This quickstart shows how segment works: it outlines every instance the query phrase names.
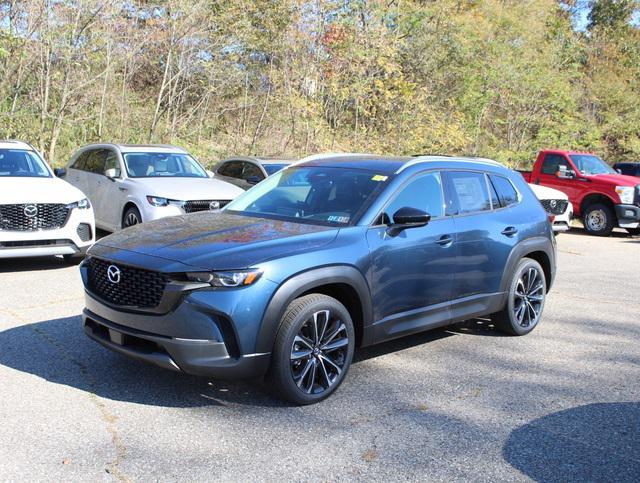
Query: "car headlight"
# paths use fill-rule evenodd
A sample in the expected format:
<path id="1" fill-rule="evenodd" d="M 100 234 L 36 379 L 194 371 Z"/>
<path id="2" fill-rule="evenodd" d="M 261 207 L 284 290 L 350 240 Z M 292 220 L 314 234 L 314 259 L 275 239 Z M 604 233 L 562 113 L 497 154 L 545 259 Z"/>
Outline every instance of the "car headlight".
<path id="1" fill-rule="evenodd" d="M 81 209 L 88 209 L 92 207 L 88 198 L 84 198 L 76 202 L 68 204 L 67 207 L 68 209 L 72 209 L 76 208 Z"/>
<path id="2" fill-rule="evenodd" d="M 194 282 L 207 283 L 215 287 L 232 287 L 249 286 L 256 282 L 260 277 L 262 272 L 258 270 L 238 270 L 236 271 L 195 272 L 185 273 L 187 279 Z"/>
<path id="3" fill-rule="evenodd" d="M 616 186 L 615 191 L 620 196 L 621 203 L 626 204 L 632 204 L 634 197 L 634 188 L 627 186 Z"/>
<path id="4" fill-rule="evenodd" d="M 180 200 L 176 200 L 170 199 L 164 197 L 152 196 L 147 196 L 147 201 L 153 206 L 160 207 L 172 205 L 173 206 L 183 207 L 185 202 Z"/>

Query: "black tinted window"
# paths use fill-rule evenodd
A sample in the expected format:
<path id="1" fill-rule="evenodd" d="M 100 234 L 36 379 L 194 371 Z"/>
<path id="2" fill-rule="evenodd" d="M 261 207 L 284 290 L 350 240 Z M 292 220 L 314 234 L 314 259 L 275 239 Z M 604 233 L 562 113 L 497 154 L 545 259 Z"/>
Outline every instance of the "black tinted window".
<path id="1" fill-rule="evenodd" d="M 427 212 L 433 218 L 441 217 L 444 213 L 442 187 L 441 178 L 439 172 L 432 172 L 420 175 L 401 188 L 397 195 L 385 210 L 384 223 L 390 222 L 393 218 L 393 216 L 400 208 L 407 207 L 418 209 Z"/>
<path id="2" fill-rule="evenodd" d="M 512 183 L 507 178 L 500 176 L 490 175 L 490 179 L 498 194 L 500 201 L 501 206 L 509 206 L 518 202 L 518 195 L 516 190 Z"/>
<path id="3" fill-rule="evenodd" d="M 264 176 L 260 168 L 252 163 L 246 162 L 244 168 L 242 178 L 246 180 L 252 177 L 256 177 L 263 180 Z"/>
<path id="4" fill-rule="evenodd" d="M 566 159 L 564 156 L 555 154 L 547 154 L 545 156 L 541 170 L 542 174 L 546 174 L 553 175 L 559 170 L 559 166 L 564 166 L 568 169 L 571 169 Z"/>
<path id="5" fill-rule="evenodd" d="M 231 161 L 224 164 L 219 168 L 218 173 L 221 175 L 235 178 L 242 179 L 243 167 L 244 163 L 240 161 Z"/>
<path id="6" fill-rule="evenodd" d="M 103 174 L 107 154 L 107 150 L 100 149 L 98 150 L 92 150 L 88 156 L 86 160 L 86 171 L 97 174 Z"/>
<path id="7" fill-rule="evenodd" d="M 449 173 L 451 188 L 455 203 L 457 207 L 457 213 L 462 214 L 483 211 L 491 209 L 491 205 L 487 187 L 487 182 L 483 173 L 454 171 Z"/>
<path id="8" fill-rule="evenodd" d="M 86 169 L 86 163 L 88 156 L 91 152 L 92 151 L 86 151 L 82 153 L 81 153 L 71 167 L 71 168 L 85 171 Z"/>

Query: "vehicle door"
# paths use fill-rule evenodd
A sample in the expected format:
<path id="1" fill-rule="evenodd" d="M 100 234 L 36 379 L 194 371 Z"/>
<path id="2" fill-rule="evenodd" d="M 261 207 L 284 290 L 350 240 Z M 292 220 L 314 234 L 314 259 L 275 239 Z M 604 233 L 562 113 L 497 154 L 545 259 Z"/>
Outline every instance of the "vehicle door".
<path id="1" fill-rule="evenodd" d="M 435 170 L 415 175 L 396 192 L 377 219 L 376 224 L 368 229 L 367 236 L 371 260 L 370 280 L 375 308 L 376 338 L 380 340 L 424 328 L 433 322 L 433 318 L 448 319 L 448 302 L 451 296 L 452 278 L 451 266 L 455 259 L 455 245 L 454 224 L 452 218 L 445 215 L 441 174 Z M 396 233 L 390 230 L 394 213 L 405 207 L 426 211 L 432 218 L 425 226 L 408 228 Z"/>
<path id="2" fill-rule="evenodd" d="M 117 152 L 111 149 L 104 149 L 101 156 L 104 156 L 103 174 L 103 178 L 98 185 L 98 191 L 96 197 L 96 204 L 100 206 L 101 216 L 101 224 L 114 230 L 120 227 L 122 212 L 127 196 L 127 190 L 123 183 L 122 172 L 122 166 Z"/>
<path id="3" fill-rule="evenodd" d="M 86 191 L 88 190 L 86 176 L 86 161 L 91 149 L 80 153 L 72 162 L 67 170 L 67 174 L 64 178 L 65 180 L 75 187 L 79 189 L 88 196 Z"/>
<path id="4" fill-rule="evenodd" d="M 580 197 L 580 193 L 583 191 L 585 182 L 579 180 L 579 173 L 573 163 L 566 156 L 559 154 L 547 153 L 544 157 L 539 173 L 532 181 L 533 183 L 554 188 L 564 192 L 574 204 Z M 560 178 L 557 174 L 562 168 L 568 172 L 573 171 L 576 176 L 572 178 Z"/>
<path id="5" fill-rule="evenodd" d="M 251 186 L 242 178 L 245 163 L 244 161 L 236 160 L 231 160 L 223 163 L 216 171 L 216 177 L 233 184 L 245 190 L 249 189 Z"/>
<path id="6" fill-rule="evenodd" d="M 107 187 L 106 184 L 111 182 L 104 176 L 104 168 L 107 154 L 107 150 L 103 148 L 90 150 L 86 162 L 86 171 L 85 173 L 87 185 L 87 194 L 94 208 L 95 219 L 98 224 L 104 226 L 109 206 L 104 206 L 104 202 L 107 198 L 104 192 Z"/>
<path id="7" fill-rule="evenodd" d="M 464 304 L 460 299 L 469 298 L 470 310 L 474 311 L 472 305 L 478 303 L 482 304 L 486 297 L 499 292 L 504 269 L 512 249 L 519 239 L 519 234 L 526 228 L 521 224 L 526 221 L 521 217 L 515 216 L 508 203 L 519 200 L 519 196 L 510 181 L 504 177 L 498 177 L 505 194 L 505 206 L 503 207 L 493 185 L 484 172 L 460 170 L 452 170 L 444 173 L 448 209 L 454 216 L 456 239 L 456 261 L 452 266 L 453 276 L 452 299 Z M 456 302 L 451 309 L 455 312 Z M 510 187 L 511 195 L 506 187 Z"/>

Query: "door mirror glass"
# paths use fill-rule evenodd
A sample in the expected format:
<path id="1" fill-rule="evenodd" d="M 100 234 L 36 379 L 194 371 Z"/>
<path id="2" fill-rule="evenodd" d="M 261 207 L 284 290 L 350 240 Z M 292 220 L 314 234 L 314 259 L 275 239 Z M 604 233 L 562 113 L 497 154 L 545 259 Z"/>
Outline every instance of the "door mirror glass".
<path id="1" fill-rule="evenodd" d="M 393 214 L 393 225 L 398 225 L 407 228 L 424 226 L 428 224 L 431 218 L 431 216 L 426 212 L 417 208 L 407 207 L 402 207 Z"/>
<path id="2" fill-rule="evenodd" d="M 108 178 L 113 179 L 118 178 L 120 177 L 120 173 L 118 169 L 114 168 L 109 168 L 104 171 L 104 175 Z"/>
<path id="3" fill-rule="evenodd" d="M 55 168 L 54 171 L 54 175 L 59 178 L 63 178 L 65 177 L 67 173 L 65 168 Z"/>

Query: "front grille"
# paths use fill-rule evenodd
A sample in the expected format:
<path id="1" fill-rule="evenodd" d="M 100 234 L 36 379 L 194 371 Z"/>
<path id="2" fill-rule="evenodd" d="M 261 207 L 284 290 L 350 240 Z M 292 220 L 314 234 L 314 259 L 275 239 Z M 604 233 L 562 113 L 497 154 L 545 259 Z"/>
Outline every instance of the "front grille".
<path id="1" fill-rule="evenodd" d="M 78 237 L 84 242 L 90 241 L 92 237 L 92 232 L 90 224 L 82 223 L 78 225 L 77 230 Z"/>
<path id="2" fill-rule="evenodd" d="M 69 246 L 74 244 L 71 240 L 61 239 L 52 239 L 50 240 L 38 240 L 8 241 L 0 242 L 0 248 L 33 248 L 38 247 L 61 246 Z"/>
<path id="3" fill-rule="evenodd" d="M 65 204 L 8 204 L 0 205 L 0 230 L 19 231 L 31 231 L 57 229 L 65 225 L 69 214 L 70 210 Z"/>
<path id="4" fill-rule="evenodd" d="M 185 202 L 184 207 L 185 212 L 188 213 L 213 210 L 222 208 L 228 204 L 231 200 L 191 200 Z M 219 203 L 217 208 L 212 207 L 212 203 Z"/>
<path id="5" fill-rule="evenodd" d="M 169 277 L 161 273 L 109 262 L 95 258 L 91 258 L 84 263 L 88 270 L 88 289 L 102 299 L 114 305 L 143 308 L 153 308 L 158 306 L 162 298 Z M 107 270 L 113 266 L 119 270 L 119 281 L 116 283 L 109 280 Z"/>
<path id="6" fill-rule="evenodd" d="M 547 199 L 541 200 L 541 204 L 542 204 L 546 212 L 555 215 L 559 215 L 563 214 L 566 210 L 568 206 L 568 201 L 560 199 L 561 200 L 552 200 Z"/>
<path id="7" fill-rule="evenodd" d="M 634 204 L 637 206 L 640 206 L 640 184 L 638 185 L 636 185 L 635 192 L 634 200 Z"/>

